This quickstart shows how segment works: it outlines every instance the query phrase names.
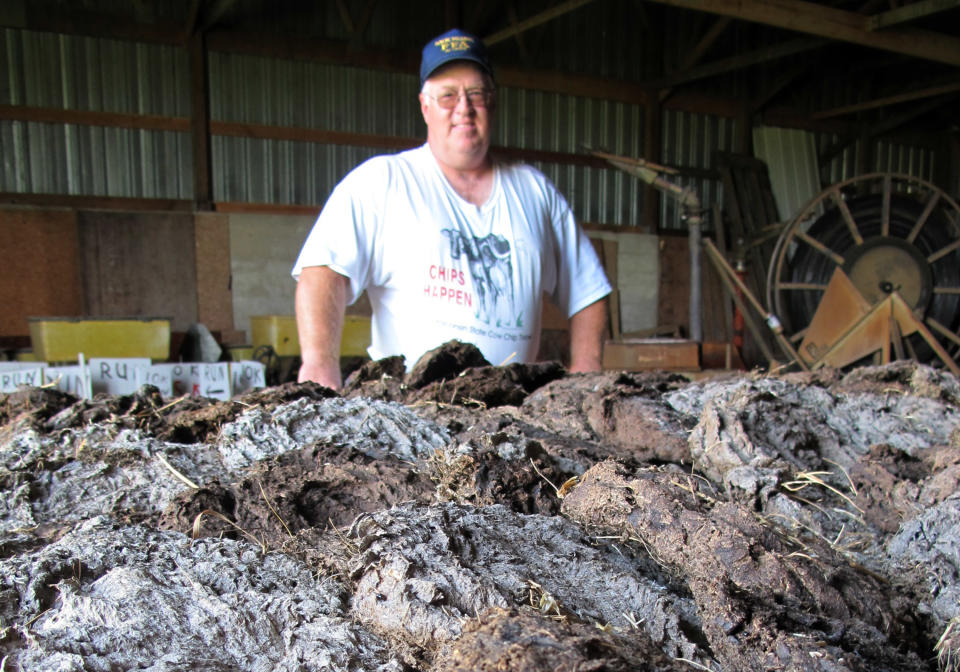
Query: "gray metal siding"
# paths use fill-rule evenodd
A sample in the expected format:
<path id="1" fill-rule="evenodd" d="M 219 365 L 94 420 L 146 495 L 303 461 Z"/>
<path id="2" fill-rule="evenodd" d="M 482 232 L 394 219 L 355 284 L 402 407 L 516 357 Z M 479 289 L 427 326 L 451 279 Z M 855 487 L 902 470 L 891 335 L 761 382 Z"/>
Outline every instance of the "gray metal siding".
<path id="1" fill-rule="evenodd" d="M 175 46 L 139 43 L 3 28 L 0 32 L 0 55 L 4 79 L 0 88 L 0 103 L 4 104 L 153 115 L 186 116 L 190 115 L 189 66 L 186 50 Z"/>
<path id="2" fill-rule="evenodd" d="M 905 174 L 932 182 L 936 174 L 937 161 L 949 161 L 949 148 L 945 148 L 941 153 L 928 148 L 906 145 L 885 140 L 873 140 L 872 145 L 872 160 L 868 170 L 872 172 L 889 172 Z M 821 167 L 822 182 L 826 186 L 858 176 L 857 159 L 862 141 L 858 140 L 846 147 L 842 153 L 835 157 L 826 165 Z M 820 152 L 834 145 L 840 138 L 834 134 L 818 134 L 818 147 Z"/>
<path id="3" fill-rule="evenodd" d="M 0 104 L 186 118 L 191 115 L 189 59 L 186 48 L 4 28 L 0 32 Z M 311 62 L 216 52 L 209 54 L 212 120 L 411 138 L 423 138 L 424 130 L 416 99 L 417 76 Z M 186 199 L 192 196 L 192 152 L 189 133 L 14 121 L 0 121 L 2 156 L 0 191 Z M 344 173 L 379 150 L 367 147 L 339 147 L 310 142 L 213 136 L 212 143 L 215 200 L 320 205 Z M 643 157 L 644 109 L 638 105 L 506 87 L 500 91 L 495 145 L 583 155 L 590 147 L 629 157 Z M 567 197 L 580 221 L 623 226 L 641 224 L 646 188 L 640 181 L 615 169 L 549 163 L 538 165 Z M 544 47 L 534 56 L 579 72 L 634 77 L 651 67 L 641 59 L 612 59 L 615 46 L 629 39 L 629 27 L 617 26 L 594 55 L 579 41 L 572 49 L 567 37 L 577 34 L 581 21 L 600 21 L 607 12 L 577 12 L 561 19 L 543 35 Z M 663 112 L 662 164 L 709 171 L 713 151 L 732 149 L 735 121 L 726 118 L 668 110 Z M 874 169 L 906 172 L 930 179 L 938 158 L 933 150 L 877 142 Z M 686 175 L 675 180 L 696 190 L 705 208 L 722 199 L 720 183 L 716 179 Z M 853 175 L 855 148 L 850 148 L 824 169 L 825 184 Z M 659 223 L 662 230 L 685 230 L 673 198 L 663 197 Z M 367 33 L 388 46 L 395 31 L 374 21 Z M 325 17 L 332 37 L 341 37 L 338 16 Z M 643 45 L 630 45 L 630 54 L 643 54 Z M 516 49 L 516 44 L 504 42 L 493 50 Z M 835 139 L 820 136 L 820 150 Z M 590 34 L 603 34 L 601 27 L 591 27 Z"/>
<path id="4" fill-rule="evenodd" d="M 715 151 L 729 152 L 733 150 L 735 120 L 723 117 L 670 110 L 665 110 L 662 119 L 661 163 L 672 167 L 705 170 L 712 170 L 712 156 Z M 722 184 L 718 175 L 717 179 L 686 175 L 668 176 L 667 179 L 684 187 L 690 187 L 697 193 L 702 207 L 709 212 L 713 204 L 722 202 Z M 681 211 L 674 199 L 665 195 L 661 199 L 659 230 L 686 231 L 687 225 L 681 218 Z M 712 228 L 708 214 L 706 228 Z"/>

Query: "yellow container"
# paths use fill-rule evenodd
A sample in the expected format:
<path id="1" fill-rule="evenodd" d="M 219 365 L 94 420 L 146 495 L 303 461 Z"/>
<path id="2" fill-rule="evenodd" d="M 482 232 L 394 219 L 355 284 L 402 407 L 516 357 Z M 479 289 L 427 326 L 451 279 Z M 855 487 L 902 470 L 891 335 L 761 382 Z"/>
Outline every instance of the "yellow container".
<path id="1" fill-rule="evenodd" d="M 232 361 L 236 362 L 252 360 L 254 349 L 251 345 L 236 345 L 234 346 L 229 346 L 226 348 L 230 354 Z"/>
<path id="2" fill-rule="evenodd" d="M 370 318 L 364 316 L 346 315 L 341 340 L 340 353 L 341 357 L 348 356 L 367 356 L 367 350 L 371 341 L 371 334 Z"/>
<path id="3" fill-rule="evenodd" d="M 254 351 L 261 346 L 268 345 L 272 347 L 278 356 L 295 356 L 300 354 L 300 349 L 295 317 L 280 315 L 251 316 L 252 347 Z M 340 356 L 365 356 L 367 348 L 370 344 L 370 317 L 347 315 L 344 321 L 340 351 Z"/>
<path id="4" fill-rule="evenodd" d="M 170 340 L 170 319 L 147 317 L 139 318 L 30 317 L 29 322 L 32 349 L 37 360 L 52 362 L 76 361 L 80 352 L 87 358 L 97 357 L 108 358 L 141 357 L 164 361 L 169 358 Z"/>
<path id="5" fill-rule="evenodd" d="M 262 315 L 251 317 L 251 326 L 252 346 L 254 351 L 258 348 L 267 345 L 271 346 L 278 356 L 294 356 L 300 354 L 299 342 L 295 317 L 284 315 Z"/>

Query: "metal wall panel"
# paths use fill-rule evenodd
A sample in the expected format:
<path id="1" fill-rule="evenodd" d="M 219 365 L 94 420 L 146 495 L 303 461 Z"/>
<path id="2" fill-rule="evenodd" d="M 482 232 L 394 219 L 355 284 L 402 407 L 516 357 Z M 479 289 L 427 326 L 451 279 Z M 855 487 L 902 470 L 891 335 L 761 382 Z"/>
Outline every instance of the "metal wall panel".
<path id="1" fill-rule="evenodd" d="M 872 161 L 867 172 L 886 172 L 901 173 L 933 182 L 938 161 L 950 161 L 949 148 L 945 148 L 940 152 L 928 148 L 905 145 L 884 140 L 873 140 L 872 145 Z M 825 166 L 821 166 L 821 179 L 825 186 L 853 178 L 859 174 L 857 158 L 860 152 L 862 140 L 858 140 L 846 147 L 842 153 L 835 157 Z M 821 153 L 839 141 L 839 136 L 832 134 L 819 134 L 817 140 L 818 146 Z"/>
<path id="2" fill-rule="evenodd" d="M 662 119 L 661 163 L 682 169 L 689 168 L 700 170 L 712 170 L 712 156 L 715 151 L 732 152 L 735 133 L 735 121 L 729 118 L 670 110 L 665 110 Z M 722 184 L 720 179 L 687 175 L 666 176 L 671 181 L 684 187 L 689 187 L 696 191 L 702 207 L 709 213 L 714 203 L 722 203 Z M 661 230 L 686 231 L 687 225 L 681 218 L 681 211 L 675 199 L 663 195 L 661 202 L 659 226 Z M 711 229 L 712 225 L 708 214 L 705 228 Z"/>
<path id="3" fill-rule="evenodd" d="M 770 127 L 758 127 L 753 130 L 754 155 L 766 162 L 777 209 L 782 222 L 790 221 L 807 203 L 821 192 L 814 133 L 794 129 L 786 129 Z"/>
<path id="4" fill-rule="evenodd" d="M 4 73 L 0 93 L 0 103 L 60 109 L 174 116 L 190 116 L 187 57 L 185 50 L 169 46 L 145 44 L 10 29 L 0 30 L 0 67 Z M 149 198 L 189 198 L 192 192 L 192 158 L 189 135 L 183 133 L 44 123 L 0 121 L 0 138 L 3 142 L 3 159 L 0 187 L 4 191 Z"/>
<path id="5" fill-rule="evenodd" d="M 0 89 L 0 103 L 56 108 L 174 116 L 190 115 L 189 65 L 186 49 L 169 45 L 148 44 L 3 28 L 0 32 L 0 62 L 4 75 Z"/>
<path id="6" fill-rule="evenodd" d="M 2 28 L 0 32 L 0 104 L 166 116 L 185 118 L 191 116 L 189 59 L 186 48 Z M 416 99 L 417 76 L 309 62 L 214 52 L 210 54 L 211 116 L 215 120 L 403 137 L 423 137 L 424 131 Z M 190 134 L 20 122 L 1 122 L 2 158 L 0 188 L 7 191 L 190 199 L 193 187 Z M 378 149 L 214 136 L 212 143 L 215 199 L 231 201 L 321 204 L 339 178 Z M 635 157 L 644 155 L 642 106 L 505 87 L 499 94 L 500 119 L 493 142 L 504 146 L 578 154 L 592 148 Z M 638 19 L 659 9 L 622 0 L 611 0 L 590 11 L 578 10 L 519 40 L 507 40 L 492 47 L 495 60 L 525 49 L 533 68 L 543 61 L 570 72 L 638 81 L 650 78 L 661 65 L 644 56 L 652 46 L 636 43 L 631 25 L 608 25 L 611 17 L 629 12 Z M 646 190 L 640 181 L 615 169 L 549 164 L 539 166 L 567 197 L 580 221 L 612 225 L 640 224 Z M 668 110 L 663 113 L 661 163 L 699 170 L 710 170 L 713 151 L 732 151 L 735 124 L 733 119 Z M 934 151 L 879 142 L 873 151 L 876 170 L 896 170 L 931 178 L 938 157 Z M 371 43 L 390 49 L 403 26 L 387 25 L 402 13 L 401 8 L 375 13 L 364 37 Z M 706 208 L 722 199 L 720 181 L 686 174 L 676 182 L 694 188 Z M 836 158 L 822 173 L 825 184 L 853 175 L 855 147 Z M 658 225 L 664 230 L 685 230 L 676 202 L 664 196 Z M 348 38 L 332 4 L 321 20 L 330 39 Z M 582 34 L 605 35 L 595 44 L 577 38 Z M 817 146 L 822 149 L 835 139 L 820 135 Z M 175 3 L 163 8 L 175 15 Z M 689 40 L 701 31 L 690 30 Z"/>
<path id="7" fill-rule="evenodd" d="M 376 149 L 300 142 L 214 136 L 212 143 L 213 162 L 217 168 L 214 178 L 214 199 L 218 201 L 231 201 L 286 204 L 323 204 L 338 181 L 352 169 L 368 158 L 384 151 Z"/>
<path id="8" fill-rule="evenodd" d="M 11 121 L 0 121 L 0 140 L 4 149 L 0 191 L 121 197 L 189 199 L 192 193 L 192 157 L 189 135 L 184 133 Z"/>
<path id="9" fill-rule="evenodd" d="M 498 107 L 494 143 L 502 146 L 585 155 L 592 149 L 637 158 L 642 154 L 643 132 L 643 111 L 642 106 L 582 97 L 504 87 L 498 93 Z M 638 180 L 617 169 L 539 163 L 535 166 L 547 175 L 567 198 L 579 221 L 609 225 L 638 225 L 643 211 L 643 189 Z"/>
<path id="10" fill-rule="evenodd" d="M 426 137 L 417 99 L 418 81 L 416 76 L 305 62 L 216 53 L 211 55 L 211 115 L 218 120 L 414 138 Z M 534 91 L 505 88 L 500 90 L 493 143 L 505 146 L 582 155 L 589 147 L 631 156 L 639 155 L 644 130 L 641 106 Z M 337 181 L 359 162 L 382 151 L 359 147 L 333 149 L 306 143 L 235 138 L 214 138 L 215 198 L 219 200 L 294 203 L 307 194 L 311 203 L 323 203 Z M 566 196 L 579 220 L 607 224 L 638 224 L 643 192 L 636 180 L 612 168 L 602 169 L 563 165 L 540 166 Z"/>

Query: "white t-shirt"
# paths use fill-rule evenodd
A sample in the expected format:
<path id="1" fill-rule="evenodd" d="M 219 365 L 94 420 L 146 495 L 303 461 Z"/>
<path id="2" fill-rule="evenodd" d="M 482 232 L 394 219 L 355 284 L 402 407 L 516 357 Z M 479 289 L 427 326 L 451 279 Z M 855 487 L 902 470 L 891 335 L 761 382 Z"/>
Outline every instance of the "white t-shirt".
<path id="1" fill-rule="evenodd" d="M 405 355 L 408 370 L 423 353 L 451 339 L 474 343 L 492 364 L 535 361 L 539 344 L 543 291 L 569 316 L 608 294 L 612 290 L 589 240 L 576 223 L 567 203 L 543 174 L 529 166 L 497 163 L 491 197 L 479 208 L 460 197 L 449 184 L 427 145 L 397 154 L 374 157 L 352 170 L 332 192 L 306 241 L 291 273 L 297 279 L 305 266 L 327 266 L 350 279 L 349 303 L 355 302 L 366 289 L 373 309 L 370 356 L 375 359 L 397 354 Z"/>

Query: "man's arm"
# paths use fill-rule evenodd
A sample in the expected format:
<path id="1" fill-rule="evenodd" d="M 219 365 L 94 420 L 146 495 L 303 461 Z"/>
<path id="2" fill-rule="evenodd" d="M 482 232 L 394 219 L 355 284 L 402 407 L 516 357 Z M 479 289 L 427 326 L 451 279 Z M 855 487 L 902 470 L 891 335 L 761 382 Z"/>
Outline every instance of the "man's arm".
<path id="1" fill-rule="evenodd" d="M 578 311 L 570 319 L 571 357 L 570 372 L 595 372 L 601 370 L 602 347 L 607 324 L 607 299 L 603 298 Z"/>
<path id="2" fill-rule="evenodd" d="M 303 267 L 297 286 L 295 298 L 296 317 L 302 362 L 298 378 L 299 382 L 313 381 L 333 389 L 339 389 L 342 383 L 339 354 L 349 283 L 349 279 L 325 266 Z"/>

